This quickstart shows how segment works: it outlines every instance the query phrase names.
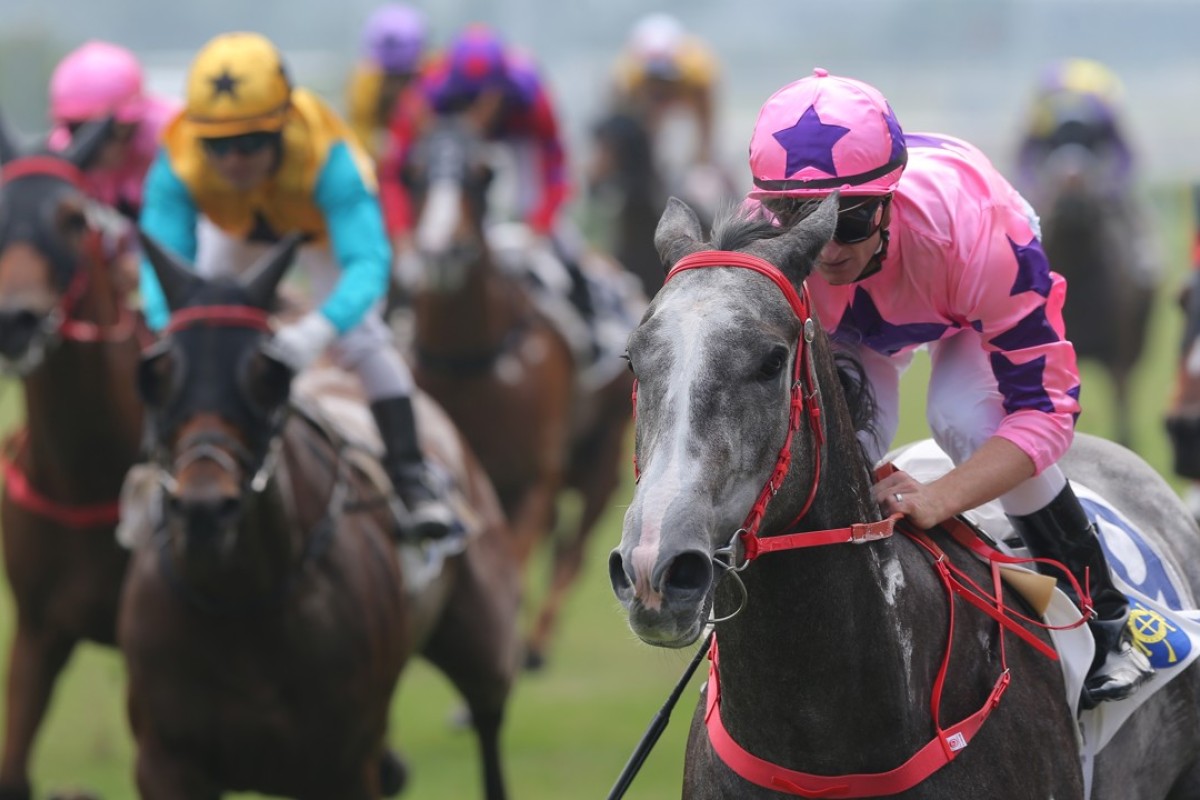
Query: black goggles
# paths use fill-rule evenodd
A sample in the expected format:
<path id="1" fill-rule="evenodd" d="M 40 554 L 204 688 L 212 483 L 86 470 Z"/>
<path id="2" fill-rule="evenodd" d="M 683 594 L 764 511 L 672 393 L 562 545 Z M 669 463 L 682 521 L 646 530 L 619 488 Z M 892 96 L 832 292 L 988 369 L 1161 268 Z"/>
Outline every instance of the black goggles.
<path id="1" fill-rule="evenodd" d="M 872 198 L 866 200 L 856 197 L 850 197 L 840 200 L 837 222 L 833 239 L 841 244 L 856 244 L 867 240 L 876 233 L 882 220 L 881 208 L 888 198 L 884 197 Z"/>
<path id="2" fill-rule="evenodd" d="M 255 132 L 236 136 L 202 139 L 204 148 L 209 154 L 218 157 L 222 157 L 234 152 L 244 156 L 254 155 L 278 140 L 279 134 L 271 132 Z"/>

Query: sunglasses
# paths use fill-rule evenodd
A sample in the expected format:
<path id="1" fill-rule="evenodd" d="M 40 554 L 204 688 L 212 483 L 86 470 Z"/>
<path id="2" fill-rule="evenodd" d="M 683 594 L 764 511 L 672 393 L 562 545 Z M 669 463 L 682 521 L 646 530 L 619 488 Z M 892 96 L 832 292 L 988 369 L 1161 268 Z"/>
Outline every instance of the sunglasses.
<path id="1" fill-rule="evenodd" d="M 128 142 L 133 136 L 137 129 L 136 124 L 124 123 L 116 123 L 113 126 L 109 135 L 109 140 L 120 142 Z M 82 128 L 91 122 L 85 120 L 83 121 L 77 121 L 67 122 L 65 127 L 72 137 L 79 132 Z"/>
<path id="2" fill-rule="evenodd" d="M 882 220 L 882 216 L 879 212 L 886 198 L 873 198 L 865 201 L 854 197 L 840 201 L 837 222 L 833 238 L 842 245 L 855 244 L 865 241 L 875 234 Z"/>
<path id="3" fill-rule="evenodd" d="M 255 154 L 278 140 L 278 134 L 267 132 L 256 132 L 237 136 L 214 138 L 207 138 L 202 140 L 204 149 L 211 155 L 217 157 L 223 157 L 235 152 L 240 155 L 247 156 Z"/>

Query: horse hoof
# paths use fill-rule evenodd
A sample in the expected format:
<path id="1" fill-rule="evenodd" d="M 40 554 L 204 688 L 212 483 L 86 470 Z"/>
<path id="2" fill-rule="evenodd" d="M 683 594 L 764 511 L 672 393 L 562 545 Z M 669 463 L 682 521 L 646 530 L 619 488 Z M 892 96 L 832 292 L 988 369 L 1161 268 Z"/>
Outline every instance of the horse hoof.
<path id="1" fill-rule="evenodd" d="M 408 783 L 409 772 L 406 762 L 394 751 L 389 749 L 384 752 L 380 762 L 380 789 L 383 796 L 388 797 L 393 797 L 400 794 Z"/>
<path id="2" fill-rule="evenodd" d="M 538 650 L 532 649 L 528 649 L 525 654 L 524 661 L 524 670 L 527 672 L 536 673 L 542 671 L 546 665 L 546 660 L 544 655 Z"/>

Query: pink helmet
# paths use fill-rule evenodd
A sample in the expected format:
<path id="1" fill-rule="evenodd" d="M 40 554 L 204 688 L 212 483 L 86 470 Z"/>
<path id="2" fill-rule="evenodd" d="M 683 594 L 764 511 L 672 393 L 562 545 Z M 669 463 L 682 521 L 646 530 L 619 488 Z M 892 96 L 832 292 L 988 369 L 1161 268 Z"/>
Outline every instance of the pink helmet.
<path id="1" fill-rule="evenodd" d="M 144 105 L 142 69 L 135 55 L 126 48 L 106 42 L 94 40 L 84 44 L 67 55 L 55 68 L 50 81 L 50 106 L 52 119 L 58 124 L 88 121 L 112 113 L 119 123 L 137 123 L 142 117 Z"/>
<path id="2" fill-rule="evenodd" d="M 833 76 L 819 67 L 812 75 L 792 83 L 775 92 L 761 108 L 749 148 L 749 163 L 755 186 L 750 196 L 756 199 L 784 196 L 823 196 L 838 188 L 846 195 L 886 195 L 896 188 L 908 158 L 903 131 L 885 98 L 879 91 L 861 81 Z"/>

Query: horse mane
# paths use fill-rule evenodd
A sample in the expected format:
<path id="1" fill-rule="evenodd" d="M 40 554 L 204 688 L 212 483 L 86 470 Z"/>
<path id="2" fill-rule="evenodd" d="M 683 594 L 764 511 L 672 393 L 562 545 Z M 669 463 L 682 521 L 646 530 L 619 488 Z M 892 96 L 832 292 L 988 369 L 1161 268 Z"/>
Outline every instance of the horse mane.
<path id="1" fill-rule="evenodd" d="M 777 238 L 788 229 L 776 224 L 773 218 L 758 209 L 749 212 L 737 207 L 727 207 L 719 213 L 713 225 L 710 243 L 716 250 L 741 251 L 756 242 Z M 874 439 L 876 402 L 875 396 L 862 364 L 852 353 L 840 350 L 834 350 L 834 361 L 842 391 L 856 432 L 864 432 Z M 816 203 L 805 201 L 806 211 L 810 212 L 816 208 Z"/>

